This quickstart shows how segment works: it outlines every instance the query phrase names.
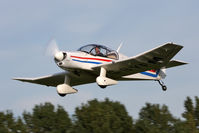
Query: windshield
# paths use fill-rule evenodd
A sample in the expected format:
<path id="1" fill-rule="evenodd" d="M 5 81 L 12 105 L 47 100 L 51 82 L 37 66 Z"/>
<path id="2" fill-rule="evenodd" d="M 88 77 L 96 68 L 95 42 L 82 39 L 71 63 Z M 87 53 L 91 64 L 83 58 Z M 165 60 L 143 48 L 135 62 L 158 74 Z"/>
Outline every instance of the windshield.
<path id="1" fill-rule="evenodd" d="M 89 45 L 84 46 L 78 49 L 78 51 L 85 52 L 94 56 L 98 56 L 114 59 L 118 59 L 118 55 L 116 51 L 110 49 L 102 45 L 93 44 L 89 44 Z"/>

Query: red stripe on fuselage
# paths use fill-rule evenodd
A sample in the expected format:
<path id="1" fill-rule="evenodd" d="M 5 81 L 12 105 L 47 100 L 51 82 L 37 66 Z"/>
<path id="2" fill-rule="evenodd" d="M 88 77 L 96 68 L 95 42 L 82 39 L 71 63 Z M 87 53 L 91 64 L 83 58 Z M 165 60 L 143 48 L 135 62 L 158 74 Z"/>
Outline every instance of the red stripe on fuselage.
<path id="1" fill-rule="evenodd" d="M 155 74 L 156 70 L 149 70 L 150 72 L 154 72 Z"/>
<path id="2" fill-rule="evenodd" d="M 74 56 L 70 56 L 73 58 L 83 59 L 96 60 L 100 61 L 111 62 L 113 60 L 104 59 L 98 58 L 94 58 L 82 57 Z"/>

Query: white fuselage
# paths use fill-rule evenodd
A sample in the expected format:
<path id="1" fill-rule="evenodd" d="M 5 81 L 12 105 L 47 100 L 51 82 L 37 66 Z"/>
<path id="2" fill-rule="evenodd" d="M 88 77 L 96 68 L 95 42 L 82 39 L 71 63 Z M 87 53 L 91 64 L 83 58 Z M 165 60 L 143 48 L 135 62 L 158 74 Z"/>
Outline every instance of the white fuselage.
<path id="1" fill-rule="evenodd" d="M 116 60 L 104 57 L 96 56 L 91 55 L 87 53 L 79 51 L 75 52 L 64 52 L 68 54 L 67 55 L 66 59 L 61 62 L 56 62 L 57 65 L 61 68 L 65 70 L 75 69 L 92 70 L 90 71 L 94 70 L 92 68 L 99 65 L 100 64 L 105 64 L 109 62 L 116 61 Z M 120 60 L 128 58 L 128 57 L 121 54 L 119 54 L 119 59 L 117 60 Z"/>
<path id="2" fill-rule="evenodd" d="M 104 57 L 96 56 L 94 56 L 90 54 L 84 52 L 78 51 L 74 52 L 64 52 L 67 53 L 67 56 L 63 61 L 59 62 L 54 61 L 56 62 L 56 63 L 61 69 L 66 70 L 81 70 L 94 71 L 92 68 L 97 66 L 100 65 L 115 61 L 123 60 L 128 58 L 128 57 L 122 54 L 118 53 L 119 58 L 116 60 Z M 157 71 L 152 71 L 150 70 L 145 72 L 134 74 L 122 76 L 119 80 L 130 80 L 134 79 L 145 80 L 153 80 L 160 79 L 160 77 L 157 73 Z"/>

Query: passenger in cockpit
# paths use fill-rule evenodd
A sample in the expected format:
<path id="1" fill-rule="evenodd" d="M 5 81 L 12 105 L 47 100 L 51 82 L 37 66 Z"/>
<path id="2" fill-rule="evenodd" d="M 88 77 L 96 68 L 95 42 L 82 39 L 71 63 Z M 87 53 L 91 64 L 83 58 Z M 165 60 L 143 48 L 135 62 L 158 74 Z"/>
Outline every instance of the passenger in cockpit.
<path id="1" fill-rule="evenodd" d="M 95 47 L 96 56 L 100 56 L 104 57 L 104 56 L 101 52 L 99 47 Z"/>

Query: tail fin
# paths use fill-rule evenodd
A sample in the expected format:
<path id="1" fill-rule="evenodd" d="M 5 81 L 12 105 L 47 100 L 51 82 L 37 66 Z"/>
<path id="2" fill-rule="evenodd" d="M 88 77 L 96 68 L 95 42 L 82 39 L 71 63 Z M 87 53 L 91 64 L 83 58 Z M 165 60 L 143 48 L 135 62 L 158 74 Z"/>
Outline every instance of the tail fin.
<path id="1" fill-rule="evenodd" d="M 164 69 L 160 69 L 159 74 L 158 74 L 160 79 L 164 79 L 166 76 L 166 68 L 162 68 Z"/>

